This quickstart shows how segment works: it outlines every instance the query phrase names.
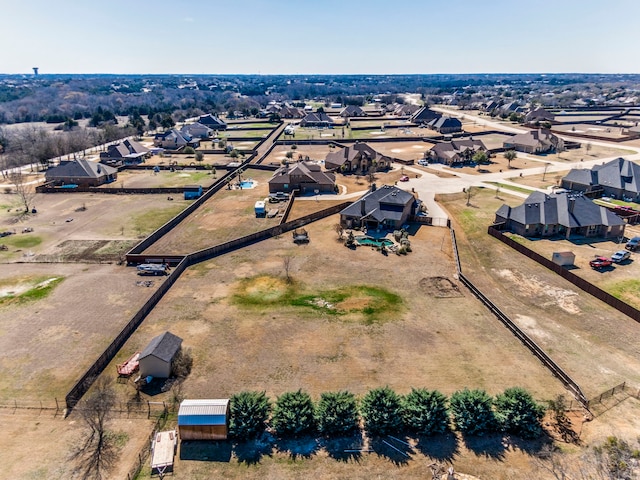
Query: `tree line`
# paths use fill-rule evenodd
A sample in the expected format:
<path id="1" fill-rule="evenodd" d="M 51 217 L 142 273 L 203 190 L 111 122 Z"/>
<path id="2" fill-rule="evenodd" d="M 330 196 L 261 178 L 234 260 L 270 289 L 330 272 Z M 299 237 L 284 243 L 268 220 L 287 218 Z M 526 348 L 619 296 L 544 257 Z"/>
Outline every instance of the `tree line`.
<path id="1" fill-rule="evenodd" d="M 534 400 L 530 393 L 519 387 L 509 388 L 494 397 L 483 390 L 458 390 L 448 398 L 437 390 L 414 388 L 406 395 L 400 395 L 387 386 L 370 390 L 361 399 L 347 391 L 324 392 L 316 403 L 309 394 L 302 390 L 283 393 L 273 404 L 265 392 L 245 391 L 230 397 L 230 436 L 239 440 L 246 440 L 260 436 L 269 428 L 278 437 L 296 437 L 302 435 L 344 436 L 356 433 L 362 428 L 371 436 L 379 436 L 405 432 L 428 436 L 444 433 L 452 428 L 459 431 L 464 435 L 478 436 L 494 432 L 504 432 L 524 438 L 536 438 L 542 434 L 541 420 L 546 409 Z"/>

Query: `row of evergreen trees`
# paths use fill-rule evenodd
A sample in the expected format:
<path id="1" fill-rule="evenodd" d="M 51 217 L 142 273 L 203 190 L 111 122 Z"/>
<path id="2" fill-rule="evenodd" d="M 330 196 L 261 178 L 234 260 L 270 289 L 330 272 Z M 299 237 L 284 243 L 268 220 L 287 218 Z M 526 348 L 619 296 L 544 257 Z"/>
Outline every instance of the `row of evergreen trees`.
<path id="1" fill-rule="evenodd" d="M 452 426 L 466 435 L 481 435 L 491 432 L 507 432 L 525 438 L 534 438 L 542 434 L 541 422 L 545 409 L 535 401 L 527 391 L 518 387 L 510 388 L 493 398 L 483 390 L 459 390 L 448 398 L 440 392 L 424 389 L 413 389 L 405 396 L 399 395 L 387 386 L 371 390 L 359 400 L 354 394 L 344 391 L 323 393 L 315 404 L 309 394 L 301 390 L 283 393 L 273 405 L 264 392 L 247 391 L 234 395 L 231 399 L 230 433 L 235 438 L 241 440 L 253 438 L 262 434 L 269 425 L 278 437 L 291 437 L 317 433 L 328 436 L 340 436 L 352 434 L 360 428 L 362 419 L 366 432 L 372 436 L 406 432 L 427 436 L 446 432 Z"/>

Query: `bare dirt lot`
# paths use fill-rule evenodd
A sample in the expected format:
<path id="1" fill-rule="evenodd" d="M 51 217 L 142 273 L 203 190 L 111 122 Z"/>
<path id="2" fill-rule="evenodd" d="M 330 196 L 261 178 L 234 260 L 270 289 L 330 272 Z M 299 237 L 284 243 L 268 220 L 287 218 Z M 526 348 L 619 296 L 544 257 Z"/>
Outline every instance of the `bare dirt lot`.
<path id="1" fill-rule="evenodd" d="M 324 161 L 328 153 L 329 153 L 335 150 L 328 145 L 297 145 L 296 149 L 292 149 L 290 145 L 277 145 L 262 162 L 264 164 L 272 164 L 281 165 L 283 161 L 287 159 L 287 152 L 292 152 L 292 161 L 298 160 L 301 156 L 303 160 L 308 156 L 310 160 L 319 161 Z"/>
<path id="2" fill-rule="evenodd" d="M 141 280 L 133 269 L 121 266 L 69 264 L 12 264 L 10 268 L 0 268 L 0 290 L 19 292 L 21 287 L 32 279 L 63 279 L 53 290 L 48 297 L 21 303 L 0 304 L 0 370 L 4 373 L 0 378 L 0 397 L 4 400 L 45 400 L 50 403 L 56 396 L 61 403 L 68 390 L 111 341 L 129 319 L 146 300 L 162 281 L 161 277 L 154 277 L 152 287 L 137 286 L 136 282 Z"/>
<path id="3" fill-rule="evenodd" d="M 481 279 L 481 290 L 515 321 L 573 377 L 589 397 L 595 395 L 625 380 L 636 385 L 640 384 L 640 363 L 636 357 L 640 347 L 640 324 L 595 299 L 555 274 L 488 235 L 485 228 L 493 221 L 495 211 L 503 203 L 518 205 L 522 200 L 496 199 L 494 192 L 481 192 L 472 199 L 472 206 L 468 207 L 462 195 L 443 196 L 442 205 L 454 216 L 464 273 L 472 279 Z M 600 244 L 572 246 L 553 242 L 555 251 L 573 250 L 580 256 L 583 251 L 596 252 Z M 596 274 L 585 267 L 575 272 L 591 279 Z M 631 265 L 620 268 L 622 274 Z M 585 254 L 585 260 L 594 253 Z"/>
<path id="4" fill-rule="evenodd" d="M 61 194 L 38 194 L 33 203 L 37 209 L 37 214 L 22 215 L 14 211 L 0 210 L 0 230 L 16 231 L 16 234 L 2 239 L 1 243 L 8 245 L 8 251 L 0 251 L 0 262 L 28 261 L 43 257 L 48 261 L 78 261 L 78 251 L 88 250 L 86 261 L 118 261 L 121 255 L 140 239 L 147 235 L 178 213 L 190 203 L 178 197 L 169 202 L 166 195 L 118 195 L 79 193 Z M 0 201 L 2 205 L 16 205 L 17 199 L 15 195 L 1 194 Z M 23 228 L 33 228 L 33 232 L 21 234 Z M 109 241 L 98 245 L 90 242 L 95 241 Z M 102 249 L 103 255 L 96 255 L 97 249 Z M 69 248 L 74 258 L 67 258 Z"/>

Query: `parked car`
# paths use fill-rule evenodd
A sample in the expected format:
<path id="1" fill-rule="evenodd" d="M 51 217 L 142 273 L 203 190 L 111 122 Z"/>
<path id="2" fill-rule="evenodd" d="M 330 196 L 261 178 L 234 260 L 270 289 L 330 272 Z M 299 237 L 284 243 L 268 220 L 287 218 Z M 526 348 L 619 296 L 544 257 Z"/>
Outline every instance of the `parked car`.
<path id="1" fill-rule="evenodd" d="M 418 160 L 418 164 L 422 166 L 428 166 L 428 160 L 424 159 L 420 159 L 422 160 Z"/>
<path id="2" fill-rule="evenodd" d="M 590 266 L 595 269 L 599 269 L 612 266 L 613 261 L 609 258 L 600 256 L 596 256 L 596 258 L 595 258 L 589 262 Z"/>
<path id="3" fill-rule="evenodd" d="M 633 237 L 626 243 L 625 248 L 626 249 L 632 251 L 636 251 L 640 246 L 640 237 Z"/>
<path id="4" fill-rule="evenodd" d="M 631 253 L 627 250 L 616 251 L 612 256 L 611 259 L 614 263 L 621 263 L 629 259 L 631 255 Z"/>
<path id="5" fill-rule="evenodd" d="M 270 203 L 277 203 L 281 201 L 288 201 L 289 199 L 289 194 L 284 192 L 278 192 L 274 193 L 270 193 L 268 198 Z"/>
<path id="6" fill-rule="evenodd" d="M 405 182 L 409 181 L 409 177 L 406 175 L 400 177 L 399 181 L 404 182 Z"/>

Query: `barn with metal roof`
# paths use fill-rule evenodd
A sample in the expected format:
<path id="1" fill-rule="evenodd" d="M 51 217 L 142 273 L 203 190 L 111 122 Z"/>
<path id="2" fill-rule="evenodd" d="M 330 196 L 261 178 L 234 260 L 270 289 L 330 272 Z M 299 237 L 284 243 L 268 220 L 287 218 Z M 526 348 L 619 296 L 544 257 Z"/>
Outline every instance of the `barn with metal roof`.
<path id="1" fill-rule="evenodd" d="M 229 399 L 190 399 L 181 402 L 178 414 L 178 425 L 179 435 L 182 441 L 195 440 L 223 440 L 227 438 L 228 434 L 230 403 Z"/>

